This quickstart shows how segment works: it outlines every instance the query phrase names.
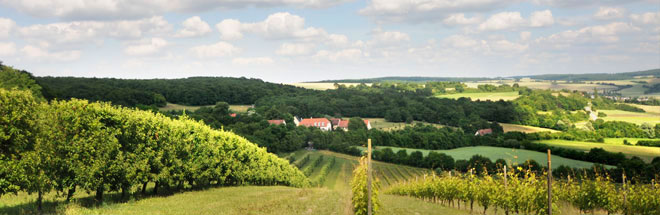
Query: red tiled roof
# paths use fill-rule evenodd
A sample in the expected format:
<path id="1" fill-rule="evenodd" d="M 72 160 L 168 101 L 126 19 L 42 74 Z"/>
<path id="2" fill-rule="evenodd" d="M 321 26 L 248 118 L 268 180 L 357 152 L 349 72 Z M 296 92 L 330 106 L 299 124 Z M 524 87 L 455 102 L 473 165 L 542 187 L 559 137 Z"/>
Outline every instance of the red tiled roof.
<path id="1" fill-rule="evenodd" d="M 324 118 L 306 118 L 301 121 L 300 124 L 301 125 L 309 127 L 311 126 L 316 127 L 325 127 L 329 125 L 330 125 L 331 122 L 328 119 Z"/>
<path id="2" fill-rule="evenodd" d="M 343 119 L 337 118 L 333 118 L 330 120 L 333 126 L 337 126 L 342 120 Z"/>
<path id="3" fill-rule="evenodd" d="M 273 124 L 278 125 L 285 124 L 285 120 L 268 120 L 269 125 L 270 124 Z"/>
<path id="4" fill-rule="evenodd" d="M 488 128 L 490 129 L 481 129 L 476 132 L 480 135 L 492 134 L 491 133 L 493 132 L 492 129 Z"/>
<path id="5" fill-rule="evenodd" d="M 236 117 L 238 115 L 235 113 L 230 113 L 231 118 L 232 117 Z"/>

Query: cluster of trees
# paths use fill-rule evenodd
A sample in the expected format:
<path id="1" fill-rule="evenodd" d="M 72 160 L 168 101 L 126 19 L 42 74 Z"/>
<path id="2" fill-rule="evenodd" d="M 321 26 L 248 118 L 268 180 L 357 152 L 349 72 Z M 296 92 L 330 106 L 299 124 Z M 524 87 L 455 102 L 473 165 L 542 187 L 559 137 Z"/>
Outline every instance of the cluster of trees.
<path id="1" fill-rule="evenodd" d="M 91 103 L 85 100 L 55 101 L 49 103 L 37 103 L 29 91 L 8 91 L 0 88 L 0 195 L 21 191 L 38 193 L 38 203 L 40 207 L 43 194 L 53 190 L 66 194 L 69 200 L 78 189 L 96 193 L 96 198 L 101 201 L 105 192 L 120 191 L 124 197 L 136 188 L 145 192 L 147 183 L 155 183 L 154 194 L 161 188 L 204 187 L 214 185 L 235 185 L 242 184 L 265 185 L 309 186 L 309 180 L 297 169 L 284 160 L 230 132 L 213 129 L 203 124 L 185 117 L 177 120 L 149 112 L 112 106 L 107 103 Z"/>
<path id="2" fill-rule="evenodd" d="M 187 105 L 212 105 L 219 101 L 224 101 L 233 104 L 253 104 L 260 98 L 278 95 L 311 91 L 287 85 L 268 83 L 258 79 L 218 77 L 195 77 L 179 79 L 159 79 L 137 80 L 106 78 L 47 77 L 36 77 L 37 82 L 43 87 L 44 96 L 48 99 L 57 99 L 61 100 L 73 98 L 86 99 L 92 101 L 107 101 L 117 105 L 133 107 L 139 105 L 163 106 L 168 102 Z"/>
<path id="3" fill-rule="evenodd" d="M 649 94 L 656 93 L 660 92 L 660 83 L 655 83 L 657 84 L 649 85 L 645 85 L 646 91 L 645 89 L 644 94 Z"/>
<path id="4" fill-rule="evenodd" d="M 578 93 L 561 92 L 561 93 L 548 90 L 537 90 L 525 89 L 520 91 L 521 96 L 513 101 L 515 105 L 515 119 L 514 123 L 560 130 L 566 130 L 572 127 L 574 122 L 589 120 L 588 114 L 581 110 L 588 105 L 589 100 Z"/>
<path id="5" fill-rule="evenodd" d="M 494 102 L 488 101 L 474 101 L 464 98 L 458 100 L 433 98 L 431 92 L 426 90 L 418 90 L 414 92 L 406 91 L 400 91 L 393 87 L 387 87 L 359 85 L 354 87 L 341 87 L 336 90 L 319 91 L 315 93 L 292 95 L 273 96 L 261 99 L 256 103 L 257 107 L 273 107 L 284 112 L 303 117 L 319 117 L 328 116 L 382 118 L 392 122 L 411 122 L 415 120 L 463 128 L 465 132 L 472 133 L 477 130 L 488 127 L 489 122 L 510 122 L 515 120 L 514 107 L 512 103 L 503 101 Z"/>
<path id="6" fill-rule="evenodd" d="M 660 140 L 639 140 L 636 145 L 641 146 L 647 146 L 656 147 L 660 147 Z"/>
<path id="7" fill-rule="evenodd" d="M 631 105 L 625 104 L 616 103 L 615 101 L 599 96 L 598 96 L 591 100 L 592 104 L 592 107 L 594 111 L 598 109 L 620 110 L 634 112 L 645 112 L 645 110 Z"/>
<path id="8" fill-rule="evenodd" d="M 34 76 L 30 73 L 26 71 L 21 70 L 17 70 L 9 66 L 3 65 L 0 60 L 0 88 L 11 90 L 13 89 L 18 90 L 23 90 L 30 91 L 34 98 L 40 101 L 44 100 L 42 93 L 42 87 L 34 80 Z"/>
<path id="9" fill-rule="evenodd" d="M 468 203 L 472 212 L 474 201 L 483 207 L 484 215 L 489 208 L 502 209 L 507 214 L 511 213 L 522 214 L 543 214 L 550 206 L 554 212 L 560 211 L 560 202 L 565 202 L 580 210 L 580 214 L 603 210 L 610 214 L 615 214 L 621 212 L 625 214 L 660 214 L 660 184 L 632 184 L 628 182 L 619 187 L 608 177 L 598 176 L 593 180 L 553 180 L 551 205 L 548 204 L 548 190 L 546 173 L 537 174 L 524 168 L 513 168 L 506 172 L 500 171 L 496 174 L 486 174 L 482 177 L 469 174 L 439 177 L 428 177 L 421 180 L 408 182 L 394 187 L 388 193 L 392 194 L 409 196 L 450 206 L 463 204 L 467 208 Z"/>

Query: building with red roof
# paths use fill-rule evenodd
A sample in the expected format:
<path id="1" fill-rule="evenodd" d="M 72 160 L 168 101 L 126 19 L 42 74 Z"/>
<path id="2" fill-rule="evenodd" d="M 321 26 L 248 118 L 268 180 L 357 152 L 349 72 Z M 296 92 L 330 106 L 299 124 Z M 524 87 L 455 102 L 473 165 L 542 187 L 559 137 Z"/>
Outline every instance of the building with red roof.
<path id="1" fill-rule="evenodd" d="M 286 121 L 284 120 L 277 119 L 275 120 L 268 120 L 269 125 L 270 124 L 277 125 L 286 125 Z"/>
<path id="2" fill-rule="evenodd" d="M 330 121 L 328 119 L 324 118 L 305 118 L 307 119 L 302 119 L 299 123 L 299 125 L 309 127 L 316 127 L 324 131 L 328 131 L 332 130 L 332 125 Z"/>
<path id="3" fill-rule="evenodd" d="M 482 129 L 478 130 L 475 134 L 475 136 L 483 136 L 488 134 L 492 134 L 493 130 L 489 128 L 490 129 Z"/>

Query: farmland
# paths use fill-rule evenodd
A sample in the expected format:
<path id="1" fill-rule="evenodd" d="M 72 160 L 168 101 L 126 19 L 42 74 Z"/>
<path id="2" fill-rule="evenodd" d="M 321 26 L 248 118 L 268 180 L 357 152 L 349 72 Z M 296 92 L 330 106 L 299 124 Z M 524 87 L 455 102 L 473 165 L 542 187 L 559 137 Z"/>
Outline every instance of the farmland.
<path id="1" fill-rule="evenodd" d="M 604 141 L 607 143 L 600 143 L 577 141 L 560 140 L 554 139 L 556 140 L 542 140 L 536 142 L 553 146 L 572 149 L 587 151 L 593 148 L 602 148 L 607 151 L 618 153 L 619 152 L 623 153 L 628 157 L 636 156 L 639 157 L 649 163 L 654 157 L 660 157 L 660 148 L 656 147 L 635 146 L 623 145 L 618 143 L 617 139 L 611 139 Z M 624 139 L 628 139 L 633 142 L 634 138 L 621 138 Z M 610 144 L 616 142 L 617 144 Z"/>
<path id="2" fill-rule="evenodd" d="M 515 124 L 503 123 L 499 123 L 502 127 L 504 132 L 510 132 L 515 131 L 527 133 L 544 132 L 550 132 L 554 133 L 557 132 L 561 132 L 556 130 L 545 128 L 530 126 L 521 125 Z"/>
<path id="3" fill-rule="evenodd" d="M 219 187 L 200 190 L 191 190 L 180 193 L 171 193 L 159 196 L 143 198 L 138 197 L 125 203 L 121 203 L 117 201 L 101 205 L 92 204 L 91 195 L 81 192 L 76 195 L 75 204 L 70 204 L 65 207 L 56 208 L 48 202 L 57 201 L 63 201 L 63 197 L 58 197 L 53 193 L 46 195 L 46 212 L 68 214 L 222 214 L 352 214 L 349 183 L 352 170 L 357 163 L 357 157 L 326 151 L 306 151 L 302 150 L 282 156 L 293 159 L 295 164 L 306 156 L 310 156 L 310 160 L 299 168 L 304 169 L 322 156 L 323 160 L 312 170 L 309 178 L 313 180 L 318 176 L 320 168 L 335 158 L 335 162 L 323 184 L 310 188 L 297 188 L 278 186 L 255 186 Z M 470 214 L 466 211 L 442 206 L 408 197 L 392 195 L 386 195 L 381 193 L 382 209 L 383 214 L 431 214 L 435 213 L 452 214 Z M 429 174 L 428 170 L 374 161 L 374 174 L 380 181 L 383 190 L 395 183 Z M 0 197 L 0 214 L 15 214 L 34 210 L 33 204 L 28 204 L 36 199 L 36 194 L 19 193 L 19 196 L 7 195 Z M 117 196 L 111 192 L 108 196 Z"/>
<path id="4" fill-rule="evenodd" d="M 411 126 L 417 124 L 433 125 L 437 127 L 443 127 L 445 126 L 439 124 L 435 124 L 418 121 L 413 121 L 413 123 L 407 124 L 409 123 L 399 122 L 389 122 L 387 121 L 383 118 L 363 118 L 369 120 L 370 124 L 371 124 L 372 128 L 379 129 L 387 131 L 402 129 L 406 127 L 407 126 Z"/>
<path id="5" fill-rule="evenodd" d="M 660 113 L 654 113 L 650 112 L 644 113 L 633 112 L 618 110 L 598 110 L 598 112 L 602 112 L 608 115 L 602 118 L 603 120 L 608 121 L 622 121 L 639 124 L 648 123 L 653 124 L 660 123 Z"/>
<path id="6" fill-rule="evenodd" d="M 294 84 L 289 84 L 291 85 L 308 89 L 319 90 L 323 90 L 336 89 L 334 85 L 334 83 L 292 83 Z M 338 83 L 341 85 L 348 86 L 353 86 L 361 84 L 359 83 Z M 369 86 L 372 84 L 368 83 L 365 85 Z"/>
<path id="7" fill-rule="evenodd" d="M 519 97 L 518 93 L 517 91 L 513 91 L 511 92 L 492 92 L 470 93 L 463 93 L 447 94 L 437 95 L 436 97 L 442 98 L 446 98 L 457 99 L 463 97 L 469 98 L 473 100 L 479 100 L 483 101 L 485 100 L 496 101 L 503 100 L 507 101 L 514 100 Z"/>
<path id="8" fill-rule="evenodd" d="M 548 166 L 543 162 L 547 162 L 547 155 L 544 153 L 534 151 L 518 149 L 504 148 L 486 146 L 466 147 L 448 150 L 432 150 L 414 149 L 394 147 L 380 146 L 377 149 L 390 148 L 396 153 L 400 150 L 405 150 L 409 154 L 415 151 L 420 151 L 424 156 L 428 155 L 431 151 L 447 154 L 457 160 L 463 159 L 468 160 L 475 155 L 482 155 L 494 161 L 498 159 L 505 159 L 509 165 L 516 164 L 521 164 L 527 160 L 531 159 L 537 161 L 540 165 Z M 589 162 L 574 160 L 552 155 L 553 168 L 557 168 L 561 165 L 580 168 L 589 168 L 594 164 Z"/>

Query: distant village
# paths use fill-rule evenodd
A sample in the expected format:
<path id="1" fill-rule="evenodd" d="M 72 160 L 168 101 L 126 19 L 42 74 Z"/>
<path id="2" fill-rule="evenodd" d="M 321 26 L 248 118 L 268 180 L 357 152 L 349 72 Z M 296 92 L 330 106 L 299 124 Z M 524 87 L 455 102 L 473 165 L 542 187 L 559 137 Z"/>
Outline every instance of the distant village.
<path id="1" fill-rule="evenodd" d="M 294 117 L 294 122 L 296 126 L 314 127 L 318 128 L 323 131 L 330 131 L 340 129 L 345 130 L 343 131 L 348 131 L 349 127 L 349 119 L 334 118 L 330 119 L 324 118 L 304 118 Z M 286 125 L 286 121 L 281 119 L 275 119 L 273 120 L 268 120 L 268 123 L 276 125 L 280 125 L 282 124 Z M 365 119 L 363 121 L 369 131 L 372 127 L 370 121 Z"/>

